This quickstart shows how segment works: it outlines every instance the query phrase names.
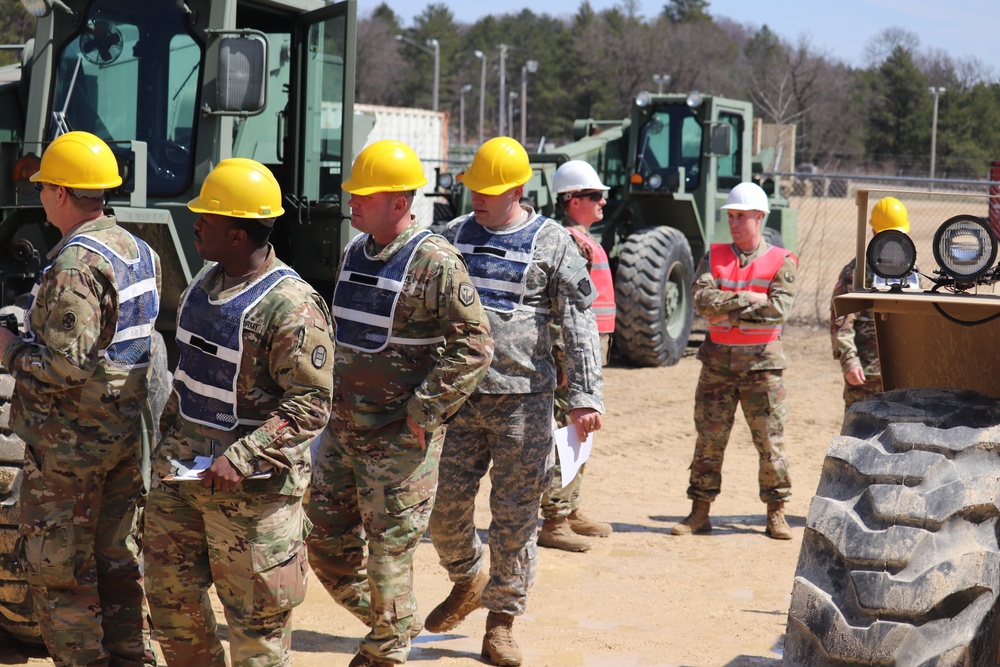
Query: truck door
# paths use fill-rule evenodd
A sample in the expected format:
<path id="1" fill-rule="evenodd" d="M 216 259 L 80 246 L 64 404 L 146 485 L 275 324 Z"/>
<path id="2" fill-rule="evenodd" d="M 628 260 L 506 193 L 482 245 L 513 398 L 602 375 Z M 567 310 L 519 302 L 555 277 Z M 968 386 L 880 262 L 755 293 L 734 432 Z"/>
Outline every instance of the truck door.
<path id="1" fill-rule="evenodd" d="M 348 210 L 340 185 L 348 175 L 353 161 L 353 113 L 355 78 L 356 30 L 356 1 L 349 0 L 305 14 L 300 19 L 293 42 L 291 96 L 285 117 L 284 166 L 291 171 L 290 192 L 286 192 L 286 202 L 297 209 L 290 217 L 289 247 L 279 249 L 279 256 L 287 258 L 301 275 L 326 296 L 332 294 L 333 280 L 341 250 L 349 236 L 350 226 L 343 220 Z"/>

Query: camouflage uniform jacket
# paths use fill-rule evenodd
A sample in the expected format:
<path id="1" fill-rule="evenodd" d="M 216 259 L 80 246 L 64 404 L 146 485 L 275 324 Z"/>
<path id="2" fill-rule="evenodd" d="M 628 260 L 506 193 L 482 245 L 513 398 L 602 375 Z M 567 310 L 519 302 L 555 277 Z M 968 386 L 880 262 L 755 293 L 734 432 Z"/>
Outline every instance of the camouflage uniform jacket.
<path id="1" fill-rule="evenodd" d="M 834 360 L 840 361 L 842 372 L 846 373 L 859 365 L 868 379 L 881 376 L 880 364 L 877 347 L 873 314 L 870 309 L 838 317 L 833 310 L 833 297 L 849 293 L 853 290 L 853 279 L 856 266 L 856 259 L 852 259 L 842 270 L 834 287 L 831 299 L 831 309 L 830 328 Z"/>
<path id="2" fill-rule="evenodd" d="M 53 263 L 43 276 L 28 316 L 37 343 L 15 342 L 8 347 L 2 364 L 16 377 L 17 388 L 11 410 L 11 427 L 30 445 L 37 445 L 52 435 L 55 428 L 65 440 L 66 431 L 96 434 L 114 441 L 135 430 L 147 400 L 149 368 L 138 368 L 126 371 L 112 367 L 100 354 L 112 341 L 117 328 L 119 298 L 113 266 L 99 253 L 78 245 L 72 245 L 60 252 L 76 236 L 85 234 L 100 241 L 123 257 L 137 258 L 137 249 L 133 236 L 117 225 L 114 217 L 106 216 L 85 223 L 64 236 L 47 256 Z M 154 253 L 158 293 L 161 285 L 159 259 Z"/>
<path id="3" fill-rule="evenodd" d="M 698 314 L 706 317 L 718 314 L 728 314 L 730 323 L 737 327 L 740 322 L 775 324 L 783 324 L 792 307 L 795 293 L 796 263 L 792 257 L 787 257 L 768 287 L 767 302 L 751 305 L 748 292 L 737 292 L 724 290 L 718 287 L 712 273 L 708 253 L 699 264 L 695 273 L 696 277 L 693 287 L 694 306 Z M 781 339 L 765 345 L 730 346 L 715 343 L 707 335 L 698 352 L 699 361 L 714 368 L 738 371 L 775 370 L 787 368 L 787 364 Z M 742 267 L 764 253 L 772 246 L 762 240 L 755 251 L 746 254 L 733 244 L 733 249 Z"/>
<path id="4" fill-rule="evenodd" d="M 292 278 L 281 281 L 245 314 L 239 375 L 236 379 L 237 412 L 241 419 L 263 422 L 256 426 L 240 425 L 230 432 L 188 421 L 180 414 L 177 392 L 172 392 L 160 422 L 162 437 L 154 454 L 153 469 L 155 479 L 171 473 L 170 457 L 180 460 L 191 460 L 197 455 L 224 455 L 244 477 L 266 470 L 275 471 L 271 478 L 252 481 L 255 491 L 301 496 L 308 486 L 311 469 L 309 446 L 312 440 L 326 425 L 329 418 L 333 351 L 331 318 L 325 301 L 304 281 Z M 209 272 L 200 286 L 214 300 L 231 296 L 276 266 L 284 266 L 271 248 L 263 265 L 245 281 L 227 289 L 223 288 L 224 270 L 216 264 L 206 267 L 200 275 Z"/>
<path id="5" fill-rule="evenodd" d="M 586 264 L 571 234 L 554 221 L 547 220 L 536 237 L 532 261 L 525 278 L 524 305 L 549 312 L 529 312 L 522 310 L 507 314 L 486 309 L 496 345 L 494 360 L 477 392 L 485 394 L 522 394 L 554 391 L 557 384 L 556 366 L 552 353 L 551 322 L 560 327 L 566 352 L 566 371 L 569 390 L 569 409 L 590 408 L 603 412 L 602 390 L 603 386 L 599 340 L 595 316 L 589 305 L 581 306 L 581 289 L 592 297 L 593 288 Z M 462 222 L 475 223 L 473 214 L 451 221 L 444 233 L 453 242 Z M 525 206 L 525 215 L 503 231 L 513 230 L 533 222 L 538 214 Z"/>
<path id="6" fill-rule="evenodd" d="M 409 416 L 427 431 L 434 431 L 457 411 L 486 374 L 493 356 L 493 343 L 489 324 L 460 253 L 441 236 L 433 235 L 423 240 L 414 251 L 393 316 L 390 336 L 401 339 L 429 339 L 443 337 L 443 342 L 432 345 L 412 345 L 390 342 L 384 350 L 372 353 L 338 345 L 335 356 L 331 424 L 340 428 L 374 429 Z M 388 262 L 421 228 L 414 220 L 397 238 L 379 250 L 370 236 L 365 241 L 365 251 L 369 257 Z"/>

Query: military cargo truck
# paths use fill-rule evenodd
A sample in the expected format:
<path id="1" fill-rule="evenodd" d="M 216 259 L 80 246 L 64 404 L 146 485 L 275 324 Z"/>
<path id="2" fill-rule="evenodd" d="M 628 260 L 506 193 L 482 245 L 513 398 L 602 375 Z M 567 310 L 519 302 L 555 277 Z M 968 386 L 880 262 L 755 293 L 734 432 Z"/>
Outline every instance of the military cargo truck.
<path id="1" fill-rule="evenodd" d="M 748 102 L 695 94 L 652 94 L 644 91 L 634 99 L 629 118 L 611 121 L 579 120 L 574 124 L 573 142 L 549 152 L 530 154 L 535 175 L 525 187 L 525 195 L 542 214 L 556 215 L 556 196 L 551 187 L 557 166 L 573 158 L 591 163 L 610 190 L 603 221 L 590 228 L 607 250 L 614 275 L 617 311 L 615 349 L 635 366 L 675 365 L 685 351 L 693 322 L 691 287 L 695 265 L 712 243 L 731 241 L 726 216 L 719 214 L 730 188 L 759 174 L 774 150 L 753 153 L 753 106 Z M 769 179 L 761 184 L 769 192 L 772 211 L 766 220 L 765 238 L 794 251 L 797 243 L 797 214 Z M 436 218 L 471 210 L 467 195 L 449 172 L 438 192 L 451 195 L 451 211 L 438 211 Z"/>

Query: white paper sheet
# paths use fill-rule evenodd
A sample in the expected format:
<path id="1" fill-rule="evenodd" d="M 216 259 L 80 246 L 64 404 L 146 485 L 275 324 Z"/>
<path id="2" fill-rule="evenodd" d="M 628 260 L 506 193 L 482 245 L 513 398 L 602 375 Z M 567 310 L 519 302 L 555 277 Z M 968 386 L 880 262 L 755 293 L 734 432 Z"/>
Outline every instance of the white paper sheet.
<path id="1" fill-rule="evenodd" d="M 561 470 L 561 487 L 565 487 L 573 480 L 580 468 L 588 459 L 592 449 L 594 434 L 589 434 L 586 440 L 581 442 L 574 426 L 572 425 L 554 431 L 553 435 Z"/>

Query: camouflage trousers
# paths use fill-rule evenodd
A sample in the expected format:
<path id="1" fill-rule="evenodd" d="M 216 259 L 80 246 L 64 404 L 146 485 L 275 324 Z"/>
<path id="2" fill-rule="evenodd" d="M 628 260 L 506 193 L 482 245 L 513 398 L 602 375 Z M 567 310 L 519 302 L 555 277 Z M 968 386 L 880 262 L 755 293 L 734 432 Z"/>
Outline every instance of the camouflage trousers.
<path id="1" fill-rule="evenodd" d="M 253 480 L 247 480 L 238 490 L 214 492 L 197 481 L 162 483 L 151 491 L 146 516 L 146 539 L 144 547 L 147 593 L 155 632 L 168 665 L 188 667 L 226 666 L 226 661 L 208 591 L 213 582 L 227 619 L 232 667 L 259 667 L 290 664 L 291 610 L 304 600 L 308 565 L 305 537 L 310 527 L 299 497 L 252 492 Z"/>
<path id="2" fill-rule="evenodd" d="M 315 528 L 308 538 L 310 563 L 318 578 L 335 600 L 372 629 L 360 646 L 364 653 L 395 662 L 405 662 L 410 651 L 409 630 L 418 607 L 413 589 L 413 554 L 427 529 L 438 481 L 438 466 L 446 427 L 427 435 L 427 448 L 423 450 L 403 419 L 377 429 L 364 431 L 328 427 L 321 435 L 314 450 L 313 473 L 306 511 Z"/>
<path id="3" fill-rule="evenodd" d="M 143 588 L 140 562 L 142 509 L 145 499 L 139 465 L 139 437 L 133 434 L 113 443 L 84 440 L 81 434 L 69 434 L 41 445 L 27 445 L 20 504 L 22 562 L 31 592 L 35 614 L 48 651 L 56 666 L 109 665 L 114 666 L 155 665 Z"/>
<path id="4" fill-rule="evenodd" d="M 537 520 L 541 495 L 551 482 L 552 454 L 552 393 L 500 395 L 473 394 L 449 426 L 449 433 L 441 457 L 439 490 L 430 522 L 430 535 L 442 563 L 454 583 L 470 582 L 481 569 L 485 553 L 474 522 L 475 500 L 483 477 L 489 472 L 492 485 L 490 500 L 492 521 L 489 527 L 490 578 L 482 597 L 483 605 L 491 611 L 520 616 L 525 611 L 528 591 L 534 580 L 537 560 Z"/>
<path id="5" fill-rule="evenodd" d="M 784 441 L 784 423 L 787 415 L 782 370 L 740 371 L 722 370 L 703 365 L 696 392 L 694 416 L 697 436 L 687 494 L 690 499 L 713 501 L 721 491 L 721 473 L 724 454 L 734 421 L 736 406 L 740 404 L 751 431 L 753 441 L 759 456 L 758 478 L 760 499 L 765 503 L 786 499 L 792 494 Z"/>
<path id="6" fill-rule="evenodd" d="M 561 478 L 561 465 L 556 455 L 552 483 L 541 498 L 541 511 L 543 518 L 548 520 L 567 517 L 580 508 L 580 496 L 586 463 L 582 466 L 569 484 L 563 488 Z M 570 424 L 568 401 L 568 387 L 561 383 L 556 389 L 554 395 L 554 419 L 558 428 L 564 427 Z M 612 333 L 600 333 L 600 341 L 603 367 L 609 363 L 612 340 Z"/>
<path id="7" fill-rule="evenodd" d="M 845 382 L 845 386 L 843 396 L 845 403 L 845 410 L 855 403 L 864 400 L 873 395 L 883 391 L 882 379 L 881 376 L 869 376 L 862 385 L 852 385 Z"/>

